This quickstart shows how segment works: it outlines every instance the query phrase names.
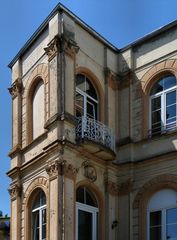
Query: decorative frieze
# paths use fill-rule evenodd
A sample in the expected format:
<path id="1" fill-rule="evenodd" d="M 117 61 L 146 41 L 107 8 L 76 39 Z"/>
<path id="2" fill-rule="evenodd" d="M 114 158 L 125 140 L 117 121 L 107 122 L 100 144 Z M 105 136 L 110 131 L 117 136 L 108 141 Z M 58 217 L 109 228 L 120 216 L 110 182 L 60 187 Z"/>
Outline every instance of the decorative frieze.
<path id="1" fill-rule="evenodd" d="M 16 183 L 12 185 L 11 185 L 9 189 L 8 190 L 11 197 L 11 199 L 12 201 L 16 199 L 20 196 L 22 191 L 22 187 L 20 183 Z"/>
<path id="2" fill-rule="evenodd" d="M 97 173 L 95 167 L 90 163 L 88 162 L 90 161 L 84 161 L 82 165 L 84 169 L 84 175 L 89 181 L 94 182 L 97 180 Z"/>
<path id="3" fill-rule="evenodd" d="M 14 82 L 10 88 L 8 88 L 9 92 L 12 96 L 12 99 L 16 98 L 18 95 L 19 94 L 22 92 L 22 87 L 23 89 L 22 84 L 21 78 L 17 78 Z"/>

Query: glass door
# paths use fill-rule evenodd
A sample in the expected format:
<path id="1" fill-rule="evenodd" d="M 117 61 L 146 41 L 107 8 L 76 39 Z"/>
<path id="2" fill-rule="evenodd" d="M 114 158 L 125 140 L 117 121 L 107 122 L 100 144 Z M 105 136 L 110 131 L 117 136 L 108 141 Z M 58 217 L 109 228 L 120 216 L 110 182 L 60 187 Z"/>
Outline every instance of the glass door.
<path id="1" fill-rule="evenodd" d="M 98 216 L 98 208 L 93 207 L 85 204 L 80 203 L 76 203 L 76 240 L 98 240 L 97 228 Z"/>

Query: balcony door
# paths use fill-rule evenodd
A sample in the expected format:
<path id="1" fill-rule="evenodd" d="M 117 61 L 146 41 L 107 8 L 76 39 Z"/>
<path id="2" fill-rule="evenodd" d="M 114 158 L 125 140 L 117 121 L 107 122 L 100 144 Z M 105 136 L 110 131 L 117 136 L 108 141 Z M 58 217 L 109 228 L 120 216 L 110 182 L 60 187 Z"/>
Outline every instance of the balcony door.
<path id="1" fill-rule="evenodd" d="M 76 203 L 76 240 L 98 240 L 98 213 L 99 213 L 96 199 L 95 198 L 88 190 L 88 189 L 84 187 L 85 188 L 80 188 L 77 190 L 76 197 L 77 202 Z"/>
<path id="2" fill-rule="evenodd" d="M 89 79 L 84 75 L 80 74 L 78 74 L 76 78 L 76 105 L 75 103 L 76 109 L 76 117 L 84 117 L 93 119 L 97 120 L 98 114 L 98 100 L 96 91 Z"/>

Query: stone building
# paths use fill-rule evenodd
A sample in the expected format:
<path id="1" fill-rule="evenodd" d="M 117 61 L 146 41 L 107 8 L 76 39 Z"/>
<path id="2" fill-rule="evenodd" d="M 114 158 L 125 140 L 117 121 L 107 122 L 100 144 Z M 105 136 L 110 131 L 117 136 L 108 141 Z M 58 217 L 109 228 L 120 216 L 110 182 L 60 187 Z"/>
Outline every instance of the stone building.
<path id="1" fill-rule="evenodd" d="M 12 96 L 12 148 L 9 154 L 11 158 L 11 166 L 8 175 L 12 180 L 9 190 L 11 197 L 11 240 L 40 240 L 44 239 L 57 240 L 154 240 L 177 239 L 177 137 L 176 133 L 177 49 L 177 22 L 172 23 L 152 33 L 122 49 L 118 49 L 106 40 L 61 4 L 59 4 L 14 58 L 9 65 L 12 70 L 12 84 L 9 90 Z"/>

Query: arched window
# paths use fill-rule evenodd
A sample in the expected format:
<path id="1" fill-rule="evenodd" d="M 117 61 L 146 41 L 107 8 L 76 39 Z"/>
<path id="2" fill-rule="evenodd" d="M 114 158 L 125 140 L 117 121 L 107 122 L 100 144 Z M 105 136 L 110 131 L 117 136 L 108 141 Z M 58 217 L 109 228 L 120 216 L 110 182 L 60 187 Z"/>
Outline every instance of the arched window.
<path id="1" fill-rule="evenodd" d="M 151 90 L 150 95 L 150 135 L 161 133 L 161 134 L 167 131 L 172 130 L 176 127 L 176 118 L 177 114 L 176 99 L 176 91 L 177 87 L 176 80 L 175 76 L 171 75 L 167 75 L 165 76 L 155 83 Z"/>
<path id="2" fill-rule="evenodd" d="M 44 85 L 42 80 L 40 80 L 36 86 L 33 93 L 32 100 L 32 139 L 34 139 L 40 135 L 44 132 Z"/>
<path id="3" fill-rule="evenodd" d="M 173 240 L 177 239 L 177 192 L 171 189 L 165 189 L 160 191 L 159 191 L 154 194 L 149 201 L 148 206 L 148 216 L 147 214 L 148 222 L 148 240 L 168 240 L 173 239 Z"/>
<path id="4" fill-rule="evenodd" d="M 39 190 L 33 202 L 32 207 L 32 232 L 31 237 L 32 235 L 32 240 L 45 240 L 46 238 L 46 197 L 43 191 L 41 190 Z"/>
<path id="5" fill-rule="evenodd" d="M 76 240 L 97 240 L 99 239 L 98 232 L 98 220 L 99 222 L 98 213 L 99 213 L 97 201 L 94 195 L 85 187 L 79 187 L 76 192 Z"/>
<path id="6" fill-rule="evenodd" d="M 97 120 L 98 116 L 98 99 L 96 91 L 94 87 L 88 77 L 82 74 L 78 74 L 76 77 L 76 100 L 75 104 L 76 108 L 76 117 L 80 117 L 82 116 L 90 118 L 95 119 Z"/>

